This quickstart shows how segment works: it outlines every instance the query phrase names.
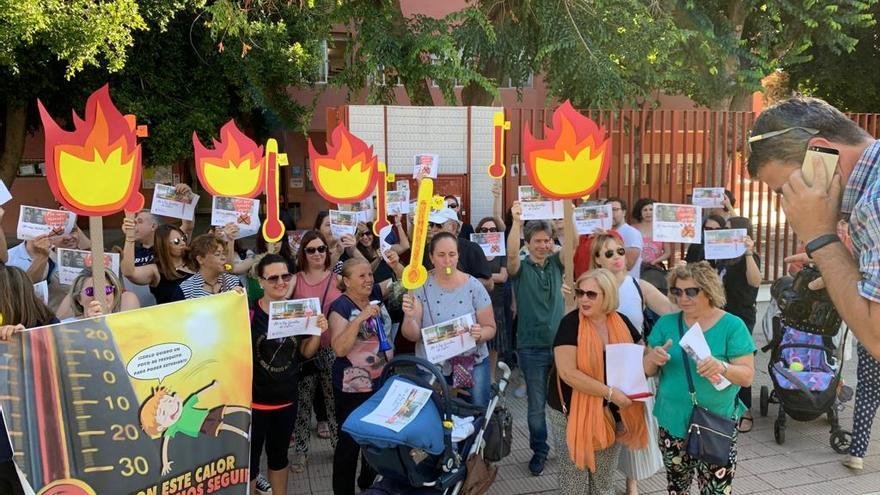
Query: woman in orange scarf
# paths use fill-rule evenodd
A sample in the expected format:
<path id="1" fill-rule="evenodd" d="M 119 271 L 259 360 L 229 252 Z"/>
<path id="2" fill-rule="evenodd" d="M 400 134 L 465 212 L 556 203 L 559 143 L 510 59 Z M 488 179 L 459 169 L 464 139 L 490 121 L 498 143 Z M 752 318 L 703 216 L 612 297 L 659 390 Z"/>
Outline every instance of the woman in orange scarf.
<path id="1" fill-rule="evenodd" d="M 644 404 L 632 401 L 620 391 L 605 385 L 605 344 L 639 343 L 640 333 L 625 316 L 616 311 L 619 303 L 617 283 L 613 274 L 604 268 L 587 271 L 578 278 L 575 290 L 577 308 L 561 320 L 554 344 L 554 355 L 558 379 L 552 373 L 548 393 L 551 408 L 550 418 L 560 462 L 558 473 L 561 494 L 598 494 L 613 493 L 613 478 L 621 445 L 636 449 L 646 448 L 647 444 Z"/>

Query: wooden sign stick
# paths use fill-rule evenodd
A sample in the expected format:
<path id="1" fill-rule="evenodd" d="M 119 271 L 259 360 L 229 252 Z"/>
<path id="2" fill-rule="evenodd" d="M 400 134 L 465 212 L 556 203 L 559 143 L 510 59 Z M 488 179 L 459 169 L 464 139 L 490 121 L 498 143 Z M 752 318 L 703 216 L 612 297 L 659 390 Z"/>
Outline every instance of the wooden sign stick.
<path id="1" fill-rule="evenodd" d="M 99 301 L 103 313 L 106 314 L 109 312 L 106 302 L 105 288 L 106 282 L 104 260 L 103 217 L 99 216 L 89 216 L 89 231 L 91 243 L 91 249 L 93 288 L 95 299 Z M 117 293 L 115 297 L 121 297 Z"/>
<path id="2" fill-rule="evenodd" d="M 563 220 L 564 222 L 564 240 L 562 250 L 562 259 L 564 267 L 564 283 L 573 291 L 575 287 L 574 284 L 574 270 L 573 257 L 578 237 L 573 218 L 573 212 L 574 208 L 572 200 L 564 200 Z M 574 295 L 565 298 L 566 313 L 574 308 L 575 304 Z"/>

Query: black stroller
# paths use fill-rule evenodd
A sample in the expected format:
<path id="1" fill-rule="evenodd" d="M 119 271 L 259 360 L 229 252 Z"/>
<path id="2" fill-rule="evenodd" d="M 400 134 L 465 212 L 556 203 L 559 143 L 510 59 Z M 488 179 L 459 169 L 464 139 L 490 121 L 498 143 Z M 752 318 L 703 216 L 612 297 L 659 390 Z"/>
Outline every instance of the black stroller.
<path id="1" fill-rule="evenodd" d="M 772 300 L 763 324 L 768 343 L 761 351 L 770 353 L 768 371 L 773 383 L 773 391 L 762 385 L 760 392 L 760 415 L 767 416 L 770 402 L 779 404 L 777 419 L 774 424 L 774 437 L 778 444 L 784 444 L 787 417 L 800 421 L 811 421 L 826 413 L 830 426 L 830 445 L 835 452 L 842 454 L 848 452 L 852 433 L 841 428 L 838 414 L 845 402 L 852 398 L 852 388 L 842 385 L 843 351 L 847 330 L 840 332 L 841 320 L 825 290 L 815 291 L 808 288 L 808 284 L 820 275 L 813 267 L 806 267 L 793 278 L 787 276 L 775 281 L 771 289 Z M 840 333 L 839 345 L 835 345 L 834 338 Z"/>

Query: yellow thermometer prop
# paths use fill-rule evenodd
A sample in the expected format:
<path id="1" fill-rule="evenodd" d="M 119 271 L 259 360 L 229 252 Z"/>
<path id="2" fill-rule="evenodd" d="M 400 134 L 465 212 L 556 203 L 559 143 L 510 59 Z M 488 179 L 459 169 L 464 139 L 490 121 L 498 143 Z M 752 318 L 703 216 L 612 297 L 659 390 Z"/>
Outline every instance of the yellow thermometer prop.
<path id="1" fill-rule="evenodd" d="M 426 282 L 428 274 L 423 264 L 423 260 L 427 237 L 428 219 L 431 211 L 433 195 L 433 179 L 426 178 L 421 181 L 418 191 L 411 244 L 411 252 L 410 263 L 405 268 L 402 275 L 402 282 L 404 287 L 410 291 L 422 286 Z"/>

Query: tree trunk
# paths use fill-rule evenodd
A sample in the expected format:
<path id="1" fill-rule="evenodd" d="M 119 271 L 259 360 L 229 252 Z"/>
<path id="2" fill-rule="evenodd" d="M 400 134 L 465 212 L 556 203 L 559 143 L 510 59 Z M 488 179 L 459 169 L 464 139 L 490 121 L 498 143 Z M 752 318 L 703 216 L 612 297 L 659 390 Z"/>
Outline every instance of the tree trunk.
<path id="1" fill-rule="evenodd" d="M 23 154 L 26 134 L 27 107 L 26 103 L 11 102 L 7 102 L 5 121 L 5 144 L 2 153 L 0 153 L 0 177 L 10 189 L 17 175 L 18 168 Z"/>
<path id="2" fill-rule="evenodd" d="M 415 106 L 434 106 L 434 102 L 429 87 L 429 82 L 426 78 L 422 80 L 410 80 L 404 81 L 404 86 L 410 101 L 410 105 Z"/>

